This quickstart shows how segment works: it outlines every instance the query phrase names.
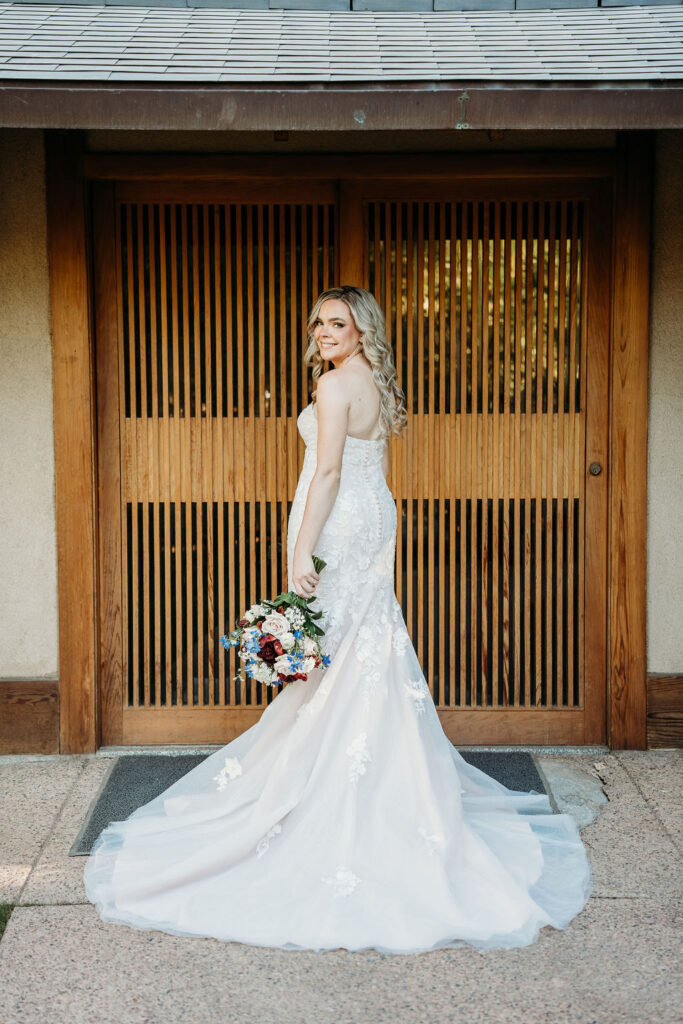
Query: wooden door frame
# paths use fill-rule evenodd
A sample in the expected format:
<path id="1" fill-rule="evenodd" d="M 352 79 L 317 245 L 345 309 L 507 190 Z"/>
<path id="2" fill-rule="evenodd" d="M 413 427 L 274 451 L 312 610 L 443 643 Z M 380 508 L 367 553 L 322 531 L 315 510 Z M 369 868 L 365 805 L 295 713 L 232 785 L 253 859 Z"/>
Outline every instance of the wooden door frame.
<path id="1" fill-rule="evenodd" d="M 98 548 L 97 411 L 93 317 L 94 306 L 89 191 L 90 180 L 182 178 L 215 182 L 226 177 L 254 177 L 263 157 L 86 154 L 82 132 L 50 131 L 46 133 L 46 172 L 49 274 L 51 293 L 59 611 L 60 753 L 93 753 L 100 745 L 98 600 Z M 606 676 L 608 746 L 614 749 L 645 749 L 646 743 L 646 532 L 649 297 L 654 131 L 619 131 L 615 150 L 539 153 L 431 154 L 428 162 L 421 153 L 401 155 L 400 175 L 478 176 L 587 175 L 612 178 L 613 207 L 609 405 L 608 596 L 605 627 L 608 633 Z M 277 157 L 284 171 L 300 176 L 343 178 L 367 173 L 390 174 L 397 163 L 391 154 L 365 155 L 357 171 L 349 166 L 348 157 L 330 154 Z M 358 276 L 353 265 L 340 268 L 346 280 Z"/>

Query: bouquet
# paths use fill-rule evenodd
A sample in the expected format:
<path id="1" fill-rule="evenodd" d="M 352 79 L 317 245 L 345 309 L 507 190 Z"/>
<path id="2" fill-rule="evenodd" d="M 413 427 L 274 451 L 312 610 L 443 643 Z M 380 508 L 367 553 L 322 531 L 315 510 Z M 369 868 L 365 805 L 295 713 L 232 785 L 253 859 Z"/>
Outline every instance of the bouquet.
<path id="1" fill-rule="evenodd" d="M 245 675 L 269 686 L 298 679 L 307 680 L 309 671 L 321 665 L 327 667 L 331 660 L 324 652 L 318 639 L 325 632 L 314 622 L 323 615 L 310 607 L 316 596 L 304 598 L 289 590 L 272 600 L 263 600 L 251 606 L 238 621 L 235 630 L 219 638 L 226 649 L 237 647 L 242 666 L 234 679 L 244 679 Z M 320 572 L 327 563 L 314 554 L 313 561 L 316 572 Z"/>

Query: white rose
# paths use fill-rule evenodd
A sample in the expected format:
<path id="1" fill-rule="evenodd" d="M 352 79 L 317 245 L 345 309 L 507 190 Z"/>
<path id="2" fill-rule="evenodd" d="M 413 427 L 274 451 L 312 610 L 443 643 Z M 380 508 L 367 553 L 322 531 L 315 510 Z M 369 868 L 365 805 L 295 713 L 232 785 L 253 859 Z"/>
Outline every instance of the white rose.
<path id="1" fill-rule="evenodd" d="M 315 666 L 315 659 L 312 657 L 308 657 L 303 660 L 301 666 L 300 671 L 307 673 L 311 671 Z"/>
<path id="2" fill-rule="evenodd" d="M 289 632 L 289 623 L 285 616 L 277 612 L 274 612 L 263 619 L 262 629 L 264 633 L 269 633 L 277 637 L 286 632 Z"/>
<path id="3" fill-rule="evenodd" d="M 305 637 L 303 644 L 303 652 L 308 655 L 315 655 L 317 650 L 317 646 L 315 641 L 309 637 Z"/>
<path id="4" fill-rule="evenodd" d="M 273 666 L 277 673 L 285 675 L 290 675 L 293 671 L 289 659 L 286 655 L 280 655 L 274 662 Z"/>
<path id="5" fill-rule="evenodd" d="M 286 632 L 279 635 L 279 640 L 284 650 L 288 651 L 292 650 L 296 643 L 296 639 L 291 632 Z"/>

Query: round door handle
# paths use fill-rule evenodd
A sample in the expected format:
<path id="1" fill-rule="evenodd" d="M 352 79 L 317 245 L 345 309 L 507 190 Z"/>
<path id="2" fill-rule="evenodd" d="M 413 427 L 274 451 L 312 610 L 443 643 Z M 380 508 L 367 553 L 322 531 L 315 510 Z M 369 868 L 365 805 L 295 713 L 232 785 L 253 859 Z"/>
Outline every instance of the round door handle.
<path id="1" fill-rule="evenodd" d="M 592 462 L 589 467 L 589 471 L 591 475 L 596 476 L 600 475 L 602 471 L 602 465 L 598 462 Z"/>

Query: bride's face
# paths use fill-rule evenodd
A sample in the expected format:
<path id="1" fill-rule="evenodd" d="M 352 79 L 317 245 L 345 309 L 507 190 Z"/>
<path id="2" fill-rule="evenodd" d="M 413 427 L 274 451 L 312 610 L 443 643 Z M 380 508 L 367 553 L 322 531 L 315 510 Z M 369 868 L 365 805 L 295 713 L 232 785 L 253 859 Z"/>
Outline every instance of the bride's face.
<path id="1" fill-rule="evenodd" d="M 357 328 L 346 304 L 341 299 L 328 299 L 322 303 L 314 324 L 314 337 L 323 360 L 331 360 L 335 365 L 342 362 L 350 355 L 357 350 L 361 334 Z"/>

